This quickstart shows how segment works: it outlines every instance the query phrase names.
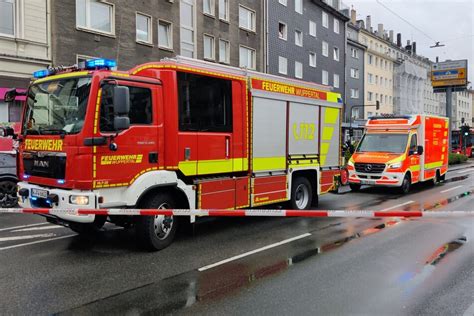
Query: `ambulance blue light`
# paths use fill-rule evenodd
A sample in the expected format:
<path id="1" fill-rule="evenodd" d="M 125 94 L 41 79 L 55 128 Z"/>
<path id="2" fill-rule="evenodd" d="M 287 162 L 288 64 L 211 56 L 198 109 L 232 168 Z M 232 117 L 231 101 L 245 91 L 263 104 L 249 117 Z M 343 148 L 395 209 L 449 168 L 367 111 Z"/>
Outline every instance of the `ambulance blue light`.
<path id="1" fill-rule="evenodd" d="M 38 79 L 41 78 L 47 77 L 50 73 L 48 69 L 43 69 L 45 70 L 40 70 L 33 73 L 33 77 Z"/>
<path id="2" fill-rule="evenodd" d="M 62 179 L 57 180 L 57 183 L 60 184 L 65 184 L 66 182 L 66 180 Z"/>
<path id="3" fill-rule="evenodd" d="M 117 66 L 117 64 L 115 60 L 105 59 L 92 59 L 94 60 L 90 60 L 86 61 L 86 68 L 89 69 L 100 69 L 105 68 L 109 69 Z"/>
<path id="4" fill-rule="evenodd" d="M 25 180 L 30 178 L 30 176 L 26 174 L 24 174 L 23 176 L 23 180 L 24 178 Z"/>

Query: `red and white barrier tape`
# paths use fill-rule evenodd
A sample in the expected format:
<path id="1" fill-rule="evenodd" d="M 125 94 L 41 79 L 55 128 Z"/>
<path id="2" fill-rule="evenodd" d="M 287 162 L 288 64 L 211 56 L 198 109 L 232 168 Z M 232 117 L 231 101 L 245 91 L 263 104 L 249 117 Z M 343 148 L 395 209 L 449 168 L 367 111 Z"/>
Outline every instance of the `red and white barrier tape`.
<path id="1" fill-rule="evenodd" d="M 421 211 L 382 211 L 360 210 L 307 210 L 303 211 L 299 210 L 261 209 L 237 210 L 206 210 L 202 209 L 198 210 L 180 209 L 117 209 L 59 209 L 37 208 L 0 208 L 0 213 L 15 213 L 61 215 L 120 215 L 135 216 L 139 215 L 146 216 L 161 215 L 172 216 L 194 216 L 203 217 L 207 216 L 216 217 L 310 217 L 364 217 L 369 218 L 392 217 L 451 217 L 474 216 L 474 211 L 432 211 L 427 212 Z"/>

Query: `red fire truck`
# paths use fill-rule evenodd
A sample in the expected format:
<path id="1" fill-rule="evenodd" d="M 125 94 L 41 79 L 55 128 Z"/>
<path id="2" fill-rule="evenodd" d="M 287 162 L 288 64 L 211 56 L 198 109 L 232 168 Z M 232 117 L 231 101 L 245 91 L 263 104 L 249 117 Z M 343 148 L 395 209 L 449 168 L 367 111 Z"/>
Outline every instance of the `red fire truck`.
<path id="1" fill-rule="evenodd" d="M 178 57 L 138 66 L 128 71 L 114 71 L 115 61 L 98 59 L 71 68 L 49 69 L 35 73 L 36 79 L 29 88 L 19 140 L 19 197 L 21 207 L 72 208 L 90 209 L 99 208 L 189 208 L 234 210 L 288 201 L 290 208 L 304 210 L 317 203 L 318 195 L 337 189 L 340 175 L 340 123 L 343 104 L 340 95 L 323 86 L 195 60 Z M 135 227 L 139 242 L 150 249 L 161 249 L 171 244 L 179 224 L 176 218 L 164 216 L 119 216 L 108 218 L 93 215 L 73 216 L 67 214 L 48 218 L 50 222 L 67 226 L 82 234 L 101 227 L 107 220 L 118 225 Z"/>

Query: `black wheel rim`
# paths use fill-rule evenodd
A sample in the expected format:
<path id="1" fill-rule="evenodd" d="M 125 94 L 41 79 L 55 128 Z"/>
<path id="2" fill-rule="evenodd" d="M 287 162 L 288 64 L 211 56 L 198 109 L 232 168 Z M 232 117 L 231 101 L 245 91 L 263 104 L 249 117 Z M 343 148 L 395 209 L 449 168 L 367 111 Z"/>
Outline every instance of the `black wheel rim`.
<path id="1" fill-rule="evenodd" d="M 11 182 L 5 182 L 0 182 L 0 205 L 3 207 L 11 207 L 16 205 L 18 201 L 17 192 L 17 187 L 15 183 Z"/>

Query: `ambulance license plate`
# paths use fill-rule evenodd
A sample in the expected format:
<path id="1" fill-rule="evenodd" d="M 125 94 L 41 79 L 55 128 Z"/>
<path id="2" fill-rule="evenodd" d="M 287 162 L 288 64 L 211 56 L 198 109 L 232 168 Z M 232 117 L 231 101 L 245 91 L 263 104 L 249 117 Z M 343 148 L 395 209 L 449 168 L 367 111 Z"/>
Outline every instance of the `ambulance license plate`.
<path id="1" fill-rule="evenodd" d="M 32 188 L 31 190 L 31 194 L 33 197 L 42 198 L 46 199 L 48 196 L 48 191 L 46 190 Z"/>
<path id="2" fill-rule="evenodd" d="M 361 184 L 364 185 L 370 185 L 374 184 L 374 181 L 372 180 L 361 180 Z"/>

